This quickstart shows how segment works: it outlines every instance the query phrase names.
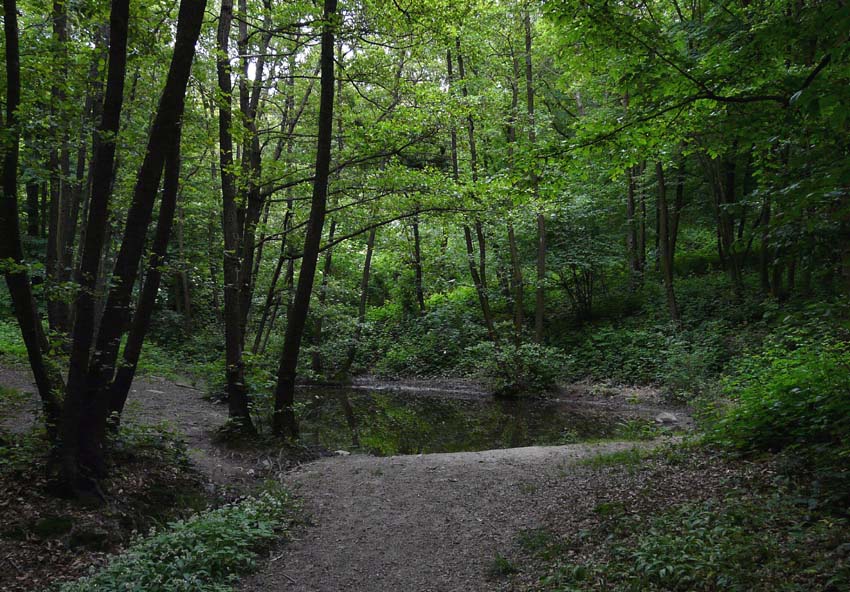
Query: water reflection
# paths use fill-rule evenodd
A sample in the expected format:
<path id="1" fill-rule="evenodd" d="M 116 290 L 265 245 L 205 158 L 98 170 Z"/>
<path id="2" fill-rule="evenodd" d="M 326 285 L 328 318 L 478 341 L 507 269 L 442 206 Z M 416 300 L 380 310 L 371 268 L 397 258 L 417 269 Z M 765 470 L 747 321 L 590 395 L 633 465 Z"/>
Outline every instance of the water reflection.
<path id="1" fill-rule="evenodd" d="M 311 389 L 301 417 L 304 440 L 331 450 L 343 449 L 381 455 L 468 451 L 527 446 L 565 444 L 591 439 L 615 437 L 621 430 L 625 420 L 622 415 L 611 412 L 579 408 L 563 401 L 539 399 L 496 400 L 484 397 L 457 398 L 429 393 L 375 391 L 347 389 Z"/>

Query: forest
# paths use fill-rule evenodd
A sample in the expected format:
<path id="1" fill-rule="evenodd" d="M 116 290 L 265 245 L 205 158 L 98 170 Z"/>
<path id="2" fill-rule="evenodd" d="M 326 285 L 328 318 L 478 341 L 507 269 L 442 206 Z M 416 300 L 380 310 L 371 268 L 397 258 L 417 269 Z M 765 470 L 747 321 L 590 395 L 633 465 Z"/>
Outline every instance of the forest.
<path id="1" fill-rule="evenodd" d="M 53 591 L 398 590 L 697 590 L 850 590 L 850 3 L 844 0 L 181 0 L 3 0 L 0 147 L 0 511 L 0 589 Z"/>

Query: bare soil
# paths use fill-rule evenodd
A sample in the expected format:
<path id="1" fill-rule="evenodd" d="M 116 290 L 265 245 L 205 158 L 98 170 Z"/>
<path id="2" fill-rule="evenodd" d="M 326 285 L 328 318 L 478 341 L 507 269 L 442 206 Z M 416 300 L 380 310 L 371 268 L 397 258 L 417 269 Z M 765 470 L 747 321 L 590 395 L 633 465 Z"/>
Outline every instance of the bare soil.
<path id="1" fill-rule="evenodd" d="M 202 398 L 203 393 L 188 386 L 146 377 L 134 383 L 125 422 L 141 424 L 164 423 L 183 434 L 193 462 L 211 493 L 235 495 L 249 490 L 266 478 L 276 477 L 300 496 L 310 523 L 260 565 L 260 572 L 244 582 L 240 589 L 246 592 L 299 591 L 332 592 L 408 591 L 413 592 L 483 591 L 522 585 L 519 575 L 508 580 L 499 574 L 497 558 L 515 555 L 517 537 L 526 530 L 548 528 L 555 524 L 568 531 L 583 520 L 592 519 L 594 505 L 613 492 L 627 500 L 635 496 L 653 497 L 653 487 L 672 496 L 687 497 L 683 492 L 701 490 L 695 469 L 668 466 L 652 474 L 597 471 L 577 464 L 581 459 L 640 446 L 657 446 L 658 442 L 640 444 L 620 442 L 380 458 L 362 455 L 329 457 L 293 468 L 291 459 L 279 451 L 232 451 L 214 444 L 214 432 L 226 421 L 226 408 Z M 19 431 L 32 426 L 37 403 L 31 398 L 0 419 L 0 430 Z M 0 369 L 0 384 L 29 392 L 34 392 L 26 370 Z M 584 388 L 576 398 L 593 405 L 594 397 Z M 663 409 L 656 400 L 647 400 L 647 414 Z M 598 404 L 614 407 L 613 397 L 605 394 Z M 474 390 L 465 385 L 455 390 L 468 394 Z M 10 583 L 3 590 L 27 590 Z M 5 541 L 3 552 L 15 554 Z M 91 562 L 103 561 L 98 555 Z"/>

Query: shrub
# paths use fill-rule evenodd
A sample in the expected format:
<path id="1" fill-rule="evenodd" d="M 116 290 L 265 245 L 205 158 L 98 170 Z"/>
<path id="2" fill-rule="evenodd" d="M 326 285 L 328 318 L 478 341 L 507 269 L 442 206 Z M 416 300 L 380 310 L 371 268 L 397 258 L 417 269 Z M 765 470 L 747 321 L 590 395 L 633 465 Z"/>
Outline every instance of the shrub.
<path id="1" fill-rule="evenodd" d="M 709 421 L 707 438 L 712 442 L 744 452 L 765 451 L 775 452 L 784 451 L 813 473 L 824 500 L 832 503 L 850 499 L 850 348 L 847 343 L 832 340 L 820 341 L 807 337 L 800 339 L 784 336 L 779 339 L 771 339 L 761 353 L 748 356 L 741 361 L 735 375 L 725 380 L 724 389 L 732 402 L 728 409 L 718 411 Z"/>
<path id="2" fill-rule="evenodd" d="M 238 575 L 255 569 L 258 551 L 276 541 L 292 510 L 292 503 L 288 495 L 279 489 L 196 515 L 186 520 L 174 522 L 162 531 L 151 530 L 147 537 L 137 539 L 126 552 L 113 558 L 105 568 L 85 578 L 60 586 L 57 592 L 84 592 L 94 590 L 103 592 L 228 592 Z"/>
<path id="3" fill-rule="evenodd" d="M 497 347 L 491 342 L 484 342 L 467 349 L 468 353 L 478 361 L 477 365 L 479 378 L 483 379 L 493 394 L 507 396 L 542 393 L 553 388 L 564 375 L 567 364 L 567 358 L 560 349 L 533 343 L 525 343 L 518 345 L 503 343 Z"/>

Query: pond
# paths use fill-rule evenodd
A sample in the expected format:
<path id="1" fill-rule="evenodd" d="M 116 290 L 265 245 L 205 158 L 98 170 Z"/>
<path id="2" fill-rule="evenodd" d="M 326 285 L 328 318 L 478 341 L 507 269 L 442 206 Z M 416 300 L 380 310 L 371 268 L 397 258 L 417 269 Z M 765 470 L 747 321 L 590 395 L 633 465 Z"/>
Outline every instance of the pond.
<path id="1" fill-rule="evenodd" d="M 301 413 L 302 438 L 305 442 L 331 450 L 362 452 L 383 456 L 402 454 L 471 451 L 539 445 L 559 445 L 599 439 L 648 439 L 659 432 L 651 419 L 642 419 L 629 412 L 577 405 L 569 401 L 534 397 L 505 400 L 482 395 L 406 391 L 402 392 L 344 388 L 310 388 L 303 394 L 306 404 Z"/>

